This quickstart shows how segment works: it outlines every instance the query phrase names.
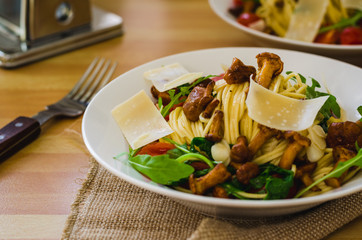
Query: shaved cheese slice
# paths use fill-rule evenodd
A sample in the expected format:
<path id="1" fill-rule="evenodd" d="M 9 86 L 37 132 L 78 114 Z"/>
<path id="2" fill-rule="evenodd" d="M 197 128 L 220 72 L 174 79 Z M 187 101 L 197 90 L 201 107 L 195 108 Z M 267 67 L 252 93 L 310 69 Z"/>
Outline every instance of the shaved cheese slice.
<path id="1" fill-rule="evenodd" d="M 167 65 L 163 67 L 150 70 L 144 73 L 144 78 L 151 81 L 158 91 L 163 92 L 176 87 L 182 85 L 186 83 L 190 83 L 199 78 L 204 74 L 201 72 L 195 73 L 191 73 L 186 70 L 183 66 L 178 63 Z"/>
<path id="2" fill-rule="evenodd" d="M 248 110 L 248 115 L 255 121 L 268 127 L 283 130 L 289 130 L 300 131 L 309 128 L 312 124 L 318 112 L 329 96 L 325 96 L 308 100 L 300 100 L 291 98 L 278 94 L 263 87 L 254 81 L 250 81 L 250 86 L 246 102 Z"/>
<path id="3" fill-rule="evenodd" d="M 308 42 L 313 42 L 316 36 L 321 25 L 323 19 L 327 10 L 327 7 L 329 3 L 329 0 L 299 0 L 295 8 L 293 13 L 289 24 L 288 29 L 285 35 L 285 38 L 303 41 Z"/>
<path id="4" fill-rule="evenodd" d="M 173 131 L 157 109 L 151 100 L 147 95 L 144 90 L 143 90 L 138 93 L 129 99 L 115 107 L 111 112 L 111 113 L 124 135 L 132 149 L 136 149 L 172 133 Z"/>
<path id="5" fill-rule="evenodd" d="M 341 0 L 342 5 L 344 8 L 348 8 L 362 10 L 362 0 Z"/>

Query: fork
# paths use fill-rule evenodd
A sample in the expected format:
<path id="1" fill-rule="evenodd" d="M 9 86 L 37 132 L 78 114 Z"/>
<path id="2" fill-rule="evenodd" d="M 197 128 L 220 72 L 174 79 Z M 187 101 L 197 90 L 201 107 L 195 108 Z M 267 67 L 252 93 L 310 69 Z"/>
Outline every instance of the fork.
<path id="1" fill-rule="evenodd" d="M 8 158 L 36 139 L 40 134 L 42 126 L 50 120 L 56 117 L 77 117 L 82 115 L 90 101 L 98 91 L 108 83 L 118 63 L 113 63 L 112 66 L 110 60 L 107 61 L 103 58 L 100 59 L 96 57 L 79 80 L 70 91 L 70 92 L 57 102 L 47 106 L 45 110 L 41 111 L 32 117 L 27 117 L 21 116 L 9 123 L 0 130 L 0 163 Z"/>

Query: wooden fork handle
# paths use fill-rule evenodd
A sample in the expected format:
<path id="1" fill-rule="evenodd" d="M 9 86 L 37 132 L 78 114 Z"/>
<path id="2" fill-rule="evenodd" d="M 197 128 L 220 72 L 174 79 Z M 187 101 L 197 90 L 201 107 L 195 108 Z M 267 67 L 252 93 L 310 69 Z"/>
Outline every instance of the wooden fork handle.
<path id="1" fill-rule="evenodd" d="M 25 117 L 20 116 L 5 126 L 0 130 L 0 163 L 2 162 L 26 146 L 34 140 L 39 136 L 41 130 L 39 122 L 33 118 Z"/>

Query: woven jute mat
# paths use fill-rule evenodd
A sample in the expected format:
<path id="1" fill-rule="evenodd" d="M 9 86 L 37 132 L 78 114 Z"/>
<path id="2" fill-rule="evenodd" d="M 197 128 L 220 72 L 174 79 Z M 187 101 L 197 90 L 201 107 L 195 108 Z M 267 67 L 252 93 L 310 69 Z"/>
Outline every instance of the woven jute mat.
<path id="1" fill-rule="evenodd" d="M 153 193 L 130 184 L 113 175 L 92 159 L 90 163 L 91 167 L 87 178 L 84 182 L 75 201 L 64 229 L 62 239 L 148 239 L 152 240 L 173 239 L 211 240 L 216 239 L 292 239 L 305 240 L 321 239 L 362 214 L 362 192 L 357 193 L 340 199 L 331 201 L 306 211 L 288 216 L 268 218 L 243 218 L 230 220 L 207 216 L 186 207 L 166 197 Z"/>

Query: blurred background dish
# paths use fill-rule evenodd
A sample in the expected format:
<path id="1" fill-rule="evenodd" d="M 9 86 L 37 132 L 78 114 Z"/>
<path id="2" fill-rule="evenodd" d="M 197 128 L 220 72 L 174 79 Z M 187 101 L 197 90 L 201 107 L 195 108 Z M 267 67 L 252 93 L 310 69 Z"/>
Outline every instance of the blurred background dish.
<path id="1" fill-rule="evenodd" d="M 361 60 L 362 48 L 362 44 L 349 45 L 333 44 L 327 44 L 311 42 L 308 42 L 280 37 L 275 35 L 268 34 L 266 33 L 243 25 L 238 22 L 235 16 L 232 15 L 229 11 L 235 4 L 233 0 L 209 0 L 209 4 L 212 10 L 223 20 L 229 24 L 240 30 L 251 37 L 255 41 L 260 45 L 269 47 L 273 47 L 290 49 L 314 53 L 332 57 L 337 58 L 344 61 L 355 63 Z"/>

